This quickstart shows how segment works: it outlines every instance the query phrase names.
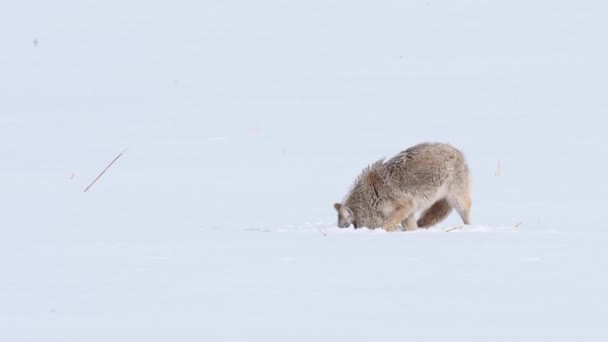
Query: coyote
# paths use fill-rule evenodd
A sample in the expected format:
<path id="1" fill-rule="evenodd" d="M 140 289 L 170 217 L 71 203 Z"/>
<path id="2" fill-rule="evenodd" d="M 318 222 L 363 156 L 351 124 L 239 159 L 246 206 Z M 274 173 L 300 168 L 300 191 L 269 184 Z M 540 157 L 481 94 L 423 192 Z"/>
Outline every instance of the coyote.
<path id="1" fill-rule="evenodd" d="M 422 143 L 406 149 L 387 161 L 380 159 L 366 168 L 356 180 L 342 203 L 335 203 L 334 207 L 338 214 L 338 227 L 347 229 L 351 224 L 356 228 L 365 228 L 373 229 L 381 227 L 388 231 L 395 231 L 399 222 L 405 230 L 414 230 L 418 227 L 429 227 L 442 221 L 449 215 L 454 207 L 465 224 L 470 224 L 471 197 L 470 192 L 470 172 L 462 152 L 447 143 Z M 415 213 L 424 210 L 416 222 Z"/>

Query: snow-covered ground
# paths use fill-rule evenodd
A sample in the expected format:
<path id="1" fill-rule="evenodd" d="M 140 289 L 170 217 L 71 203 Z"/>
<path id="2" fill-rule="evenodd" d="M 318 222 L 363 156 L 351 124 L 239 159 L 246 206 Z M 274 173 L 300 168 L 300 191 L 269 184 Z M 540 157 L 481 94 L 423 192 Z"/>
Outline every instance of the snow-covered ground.
<path id="1" fill-rule="evenodd" d="M 599 1 L 347 1 L 167 1 L 37 1 L 8 2 L 0 12 L 0 341 L 64 342 L 81 341 L 368 341 L 372 340 L 469 341 L 606 341 L 608 300 L 606 211 L 608 207 L 605 158 L 608 154 L 608 57 L 606 4 Z M 342 199 L 354 178 L 366 165 L 422 141 L 446 141 L 464 150 L 473 174 L 473 227 L 462 227 L 455 213 L 434 230 L 398 233 L 337 228 L 333 203 Z M 82 191 L 119 152 L 129 149 L 87 193 Z"/>
<path id="2" fill-rule="evenodd" d="M 230 230 L 159 225 L 155 227 L 124 227 L 118 232 L 91 232 L 86 229 L 48 233 L 40 237 L 15 235 L 1 241 L 2 280 L 2 341 L 173 341 L 325 341 L 348 340 L 361 341 L 414 339 L 424 341 L 601 341 L 607 336 L 605 291 L 608 286 L 606 252 L 608 233 L 585 234 L 580 232 L 536 231 L 435 232 L 395 233 L 343 230 L 317 225 L 294 228 L 249 228 Z"/>

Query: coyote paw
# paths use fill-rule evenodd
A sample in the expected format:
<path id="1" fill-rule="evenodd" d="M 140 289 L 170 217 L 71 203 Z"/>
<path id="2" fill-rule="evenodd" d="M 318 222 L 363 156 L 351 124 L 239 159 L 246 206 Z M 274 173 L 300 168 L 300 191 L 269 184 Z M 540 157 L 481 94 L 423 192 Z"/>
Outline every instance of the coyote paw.
<path id="1" fill-rule="evenodd" d="M 397 226 L 395 225 L 390 225 L 392 226 L 388 226 L 382 227 L 388 232 L 394 232 L 398 230 Z"/>

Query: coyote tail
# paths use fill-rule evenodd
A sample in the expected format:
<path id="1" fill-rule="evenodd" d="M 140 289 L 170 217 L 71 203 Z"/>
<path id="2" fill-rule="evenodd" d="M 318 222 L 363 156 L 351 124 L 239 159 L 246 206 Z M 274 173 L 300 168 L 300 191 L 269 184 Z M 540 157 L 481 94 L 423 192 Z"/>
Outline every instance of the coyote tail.
<path id="1" fill-rule="evenodd" d="M 443 198 L 434 203 L 433 205 L 423 212 L 421 216 L 417 222 L 417 226 L 423 228 L 427 228 L 437 224 L 444 220 L 450 213 L 452 209 L 446 198 Z"/>

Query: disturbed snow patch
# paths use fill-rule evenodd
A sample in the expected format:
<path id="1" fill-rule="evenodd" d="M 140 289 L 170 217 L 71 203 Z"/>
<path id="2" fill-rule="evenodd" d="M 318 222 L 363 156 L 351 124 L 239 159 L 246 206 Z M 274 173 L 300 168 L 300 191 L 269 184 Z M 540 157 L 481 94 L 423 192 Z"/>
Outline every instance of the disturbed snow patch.
<path id="1" fill-rule="evenodd" d="M 382 229 L 374 229 L 362 228 L 354 229 L 353 227 L 347 228 L 339 228 L 332 223 L 326 223 L 318 222 L 312 223 L 308 222 L 300 225 L 289 225 L 272 228 L 267 227 L 261 228 L 249 228 L 244 230 L 269 233 L 314 233 L 326 235 L 330 234 L 334 235 L 339 234 L 397 234 L 401 233 L 416 234 L 441 233 L 485 233 L 508 232 L 519 232 L 518 226 L 508 225 L 471 225 L 449 226 L 437 226 L 426 229 L 420 228 L 412 232 L 396 231 L 398 232 L 388 232 Z"/>

